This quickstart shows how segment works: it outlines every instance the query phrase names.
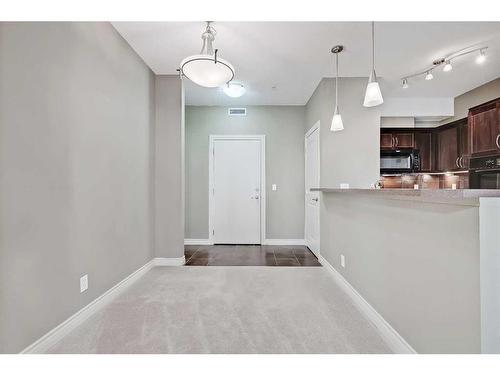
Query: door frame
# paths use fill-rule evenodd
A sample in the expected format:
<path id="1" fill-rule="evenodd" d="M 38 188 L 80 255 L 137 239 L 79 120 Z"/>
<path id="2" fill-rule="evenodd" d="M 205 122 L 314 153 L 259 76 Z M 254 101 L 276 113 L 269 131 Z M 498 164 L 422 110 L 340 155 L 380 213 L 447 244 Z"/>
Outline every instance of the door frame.
<path id="1" fill-rule="evenodd" d="M 265 244 L 266 232 L 266 165 L 265 158 L 266 152 L 265 135 L 209 135 L 209 181 L 208 185 L 209 205 L 209 222 L 208 231 L 210 244 L 214 244 L 214 230 L 213 226 L 214 220 L 214 209 L 215 205 L 214 198 L 214 175 L 213 171 L 214 165 L 214 149 L 215 141 L 222 140 L 236 141 L 241 140 L 256 140 L 260 142 L 260 158 L 261 162 L 260 171 L 260 243 Z"/>
<path id="2" fill-rule="evenodd" d="M 307 193 L 306 188 L 307 164 L 306 160 L 307 150 L 307 141 L 308 137 L 316 131 L 318 132 L 318 151 L 319 155 L 318 160 L 318 176 L 319 184 L 318 188 L 321 187 L 321 140 L 320 136 L 321 134 L 320 123 L 319 119 L 306 133 L 304 139 L 304 210 L 304 242 L 307 247 L 306 228 L 307 224 L 306 219 L 307 214 L 306 213 L 307 208 L 306 193 Z M 318 257 L 321 252 L 321 215 L 319 211 L 318 219 L 319 223 L 318 240 L 319 244 L 317 253 L 311 249 L 310 250 Z M 320 205 L 318 205 L 318 209 L 321 210 Z M 321 205 L 321 199 L 319 203 Z M 321 193 L 318 194 L 321 195 Z"/>

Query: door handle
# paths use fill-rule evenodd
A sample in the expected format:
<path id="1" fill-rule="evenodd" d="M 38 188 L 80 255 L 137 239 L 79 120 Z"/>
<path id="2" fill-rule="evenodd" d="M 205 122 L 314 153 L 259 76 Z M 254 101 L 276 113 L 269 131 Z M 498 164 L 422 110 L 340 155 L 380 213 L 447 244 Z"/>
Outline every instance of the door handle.
<path id="1" fill-rule="evenodd" d="M 320 200 L 317 198 L 312 198 L 313 201 L 317 202 Z"/>
<path id="2" fill-rule="evenodd" d="M 498 134 L 496 138 L 495 142 L 497 146 L 497 148 L 500 148 L 499 140 L 500 138 L 500 134 Z"/>
<path id="3" fill-rule="evenodd" d="M 259 197 L 257 194 L 256 196 L 252 196 L 251 199 L 255 199 L 258 200 L 259 198 Z"/>

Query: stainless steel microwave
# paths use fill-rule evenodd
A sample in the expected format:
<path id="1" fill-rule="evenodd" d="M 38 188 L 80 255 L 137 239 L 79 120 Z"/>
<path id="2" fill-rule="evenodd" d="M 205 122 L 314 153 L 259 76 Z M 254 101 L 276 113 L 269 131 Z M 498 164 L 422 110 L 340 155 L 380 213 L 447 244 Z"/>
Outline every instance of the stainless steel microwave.
<path id="1" fill-rule="evenodd" d="M 420 171 L 420 156 L 418 150 L 406 150 L 403 149 L 399 150 L 382 150 L 380 154 L 380 170 L 381 174 L 392 174 L 411 173 L 415 173 Z"/>

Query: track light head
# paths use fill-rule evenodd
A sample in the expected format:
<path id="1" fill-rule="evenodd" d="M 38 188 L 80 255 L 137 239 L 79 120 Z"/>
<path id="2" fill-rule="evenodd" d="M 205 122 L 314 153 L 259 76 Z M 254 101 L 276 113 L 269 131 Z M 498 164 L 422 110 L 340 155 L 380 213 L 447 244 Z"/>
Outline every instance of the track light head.
<path id="1" fill-rule="evenodd" d="M 403 78 L 402 81 L 402 87 L 403 89 L 407 89 L 409 87 L 408 82 L 409 81 L 405 78 Z"/>
<path id="2" fill-rule="evenodd" d="M 486 59 L 486 55 L 484 50 L 482 49 L 481 48 L 479 56 L 477 56 L 476 61 L 476 63 L 480 64 L 484 63 Z"/>
<path id="3" fill-rule="evenodd" d="M 427 71 L 425 78 L 425 80 L 429 80 L 428 81 L 433 79 L 434 78 L 432 72 L 433 71 Z"/>
<path id="4" fill-rule="evenodd" d="M 444 65 L 443 70 L 444 72 L 448 72 L 452 70 L 453 68 L 451 64 L 450 60 L 447 60 Z"/>

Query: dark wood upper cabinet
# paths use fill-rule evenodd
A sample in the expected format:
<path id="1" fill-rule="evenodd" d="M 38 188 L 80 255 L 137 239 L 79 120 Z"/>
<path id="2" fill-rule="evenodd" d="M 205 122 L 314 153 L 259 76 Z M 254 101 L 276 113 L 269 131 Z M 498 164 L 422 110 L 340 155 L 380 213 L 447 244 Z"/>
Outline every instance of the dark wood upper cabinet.
<path id="1" fill-rule="evenodd" d="M 427 131 L 425 132 L 416 132 L 414 135 L 415 149 L 419 150 L 421 168 L 421 172 L 430 172 L 434 170 L 433 150 L 432 141 L 433 143 L 432 131 Z"/>
<path id="2" fill-rule="evenodd" d="M 500 98 L 495 100 L 470 109 L 468 117 L 469 135 L 469 144 L 471 156 L 477 156 L 500 153 Z"/>
<path id="3" fill-rule="evenodd" d="M 393 135 L 395 139 L 395 148 L 413 148 L 414 146 L 414 134 L 409 132 L 405 133 L 401 132 L 398 132 Z"/>
<path id="4" fill-rule="evenodd" d="M 457 127 L 453 126 L 437 130 L 437 166 L 438 170 L 443 171 L 447 171 L 456 170 L 460 168 L 458 163 L 459 159 L 458 140 L 458 132 Z"/>
<path id="5" fill-rule="evenodd" d="M 380 148 L 385 150 L 394 148 L 393 147 L 393 138 L 391 133 L 381 133 L 380 136 Z"/>
<path id="6" fill-rule="evenodd" d="M 412 132 L 404 131 L 395 131 L 387 132 L 383 131 L 385 132 L 381 132 L 380 139 L 380 148 L 384 150 L 396 149 L 405 148 L 414 148 L 414 135 Z"/>

